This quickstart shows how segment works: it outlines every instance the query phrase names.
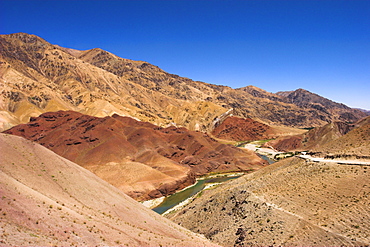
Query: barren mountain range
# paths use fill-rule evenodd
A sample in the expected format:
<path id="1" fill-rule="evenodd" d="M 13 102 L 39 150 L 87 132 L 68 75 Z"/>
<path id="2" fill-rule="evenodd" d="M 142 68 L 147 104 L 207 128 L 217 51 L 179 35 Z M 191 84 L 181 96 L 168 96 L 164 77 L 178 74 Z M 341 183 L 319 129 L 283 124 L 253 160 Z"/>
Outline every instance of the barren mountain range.
<path id="1" fill-rule="evenodd" d="M 244 118 L 252 118 L 267 124 L 284 125 L 294 127 L 305 127 L 320 126 L 336 120 L 354 122 L 366 116 L 366 113 L 329 100 L 317 95 L 301 89 L 291 92 L 273 94 L 252 86 L 238 89 L 195 81 L 165 72 L 159 68 L 146 62 L 125 59 L 100 49 L 81 51 L 53 45 L 35 35 L 18 33 L 0 36 L 0 85 L 1 99 L 0 106 L 1 126 L 3 130 L 20 123 L 26 123 L 31 116 L 35 117 L 45 112 L 60 110 L 72 110 L 99 117 L 110 116 L 115 113 L 124 116 L 130 116 L 162 126 L 166 126 L 172 123 L 192 130 L 211 131 L 215 119 L 232 108 L 235 115 Z"/>
<path id="2" fill-rule="evenodd" d="M 268 163 L 251 151 L 239 149 L 231 145 L 221 144 L 202 132 L 190 131 L 184 128 L 169 127 L 162 128 L 146 122 L 142 122 L 131 118 L 115 115 L 103 118 L 94 117 L 71 111 L 60 111 L 45 113 L 36 118 L 32 118 L 28 124 L 22 124 L 9 129 L 4 133 L 18 135 L 41 144 L 58 154 L 88 169 L 110 183 L 121 189 L 127 194 L 138 200 L 142 200 L 165 196 L 194 183 L 196 177 L 212 172 L 237 172 L 258 169 Z"/>

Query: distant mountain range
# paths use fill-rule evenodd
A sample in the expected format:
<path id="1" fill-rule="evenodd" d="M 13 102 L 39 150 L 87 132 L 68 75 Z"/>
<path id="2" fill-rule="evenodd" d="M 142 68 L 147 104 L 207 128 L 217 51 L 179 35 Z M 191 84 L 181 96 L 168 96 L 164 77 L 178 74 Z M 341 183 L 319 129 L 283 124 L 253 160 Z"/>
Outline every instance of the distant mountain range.
<path id="1" fill-rule="evenodd" d="M 224 86 L 219 86 L 193 80 L 166 72 L 157 67 L 146 62 L 125 59 L 98 48 L 84 51 L 76 50 L 53 45 L 39 37 L 24 33 L 0 35 L 0 96 L 0 129 L 4 130 L 19 123 L 26 123 L 30 117 L 35 117 L 45 112 L 60 110 L 71 110 L 99 117 L 110 116 L 115 113 L 124 116 L 129 116 L 161 126 L 174 125 L 183 126 L 191 130 L 212 131 L 214 120 L 231 108 L 234 115 L 244 118 L 249 117 L 267 124 L 282 125 L 294 127 L 305 127 L 320 126 L 333 121 L 354 122 L 366 116 L 365 112 L 334 102 L 302 89 L 274 94 L 252 86 L 236 89 Z"/>
<path id="2" fill-rule="evenodd" d="M 364 112 L 368 115 L 370 115 L 370 110 L 360 109 L 362 108 L 354 108 L 359 110 L 363 112 Z"/>

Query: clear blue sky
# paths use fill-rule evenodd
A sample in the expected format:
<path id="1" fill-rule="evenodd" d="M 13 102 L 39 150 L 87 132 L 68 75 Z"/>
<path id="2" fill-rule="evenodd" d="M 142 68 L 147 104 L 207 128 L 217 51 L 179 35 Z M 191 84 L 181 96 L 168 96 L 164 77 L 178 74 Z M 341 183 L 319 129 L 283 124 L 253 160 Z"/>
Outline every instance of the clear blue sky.
<path id="1" fill-rule="evenodd" d="M 107 0 L 103 1 L 51 0 L 36 1 L 0 0 L 0 34 L 19 32 L 35 34 L 54 44 L 82 50 L 98 47 L 125 58 L 147 61 L 171 73 L 208 83 L 226 85 L 235 88 L 253 85 L 271 92 L 292 90 L 303 88 L 349 106 L 370 109 L 370 0 L 364 0 L 316 0 L 255 1 L 251 0 L 239 1 L 227 0 L 219 1 L 215 0 L 201 1 L 190 0 L 144 1 L 139 0 L 131 1 Z"/>

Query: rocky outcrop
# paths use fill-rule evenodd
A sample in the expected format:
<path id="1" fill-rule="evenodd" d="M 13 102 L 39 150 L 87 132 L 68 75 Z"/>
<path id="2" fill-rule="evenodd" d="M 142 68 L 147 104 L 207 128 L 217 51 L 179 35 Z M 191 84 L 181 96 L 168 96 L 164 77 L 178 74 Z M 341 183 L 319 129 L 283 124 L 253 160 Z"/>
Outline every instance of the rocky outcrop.
<path id="1" fill-rule="evenodd" d="M 370 202 L 369 196 L 370 192 L 368 170 L 366 166 L 348 165 L 321 162 L 317 163 L 311 162 L 298 158 L 290 158 L 278 162 L 235 180 L 221 185 L 216 188 L 205 191 L 184 208 L 167 216 L 172 220 L 196 233 L 201 233 L 209 239 L 224 246 L 364 246 L 370 242 L 369 227 L 370 215 L 366 212 Z"/>
<path id="2" fill-rule="evenodd" d="M 172 127 L 162 128 L 152 124 L 117 115 L 111 117 L 99 118 L 71 111 L 48 112 L 32 119 L 29 123 L 16 126 L 4 132 L 17 135 L 39 143 L 60 155 L 86 168 L 105 180 L 119 188 L 135 199 L 141 200 L 159 197 L 170 194 L 195 182 L 195 177 L 214 172 L 246 171 L 252 169 L 258 169 L 267 163 L 250 151 L 241 150 L 231 145 L 220 144 L 206 134 L 181 128 Z"/>
<path id="3" fill-rule="evenodd" d="M 185 229 L 166 219 L 127 196 L 121 191 L 80 166 L 65 159 L 44 147 L 38 144 L 17 136 L 0 134 L 0 189 L 1 193 L 0 208 L 0 226 L 1 230 L 0 245 L 5 246 L 216 246 L 205 239 Z"/>

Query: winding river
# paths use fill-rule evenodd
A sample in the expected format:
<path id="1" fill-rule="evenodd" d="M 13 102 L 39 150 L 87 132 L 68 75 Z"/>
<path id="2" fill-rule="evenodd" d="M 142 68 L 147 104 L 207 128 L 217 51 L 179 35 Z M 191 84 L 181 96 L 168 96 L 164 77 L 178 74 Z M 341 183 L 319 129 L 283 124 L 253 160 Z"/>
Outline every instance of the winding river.
<path id="1" fill-rule="evenodd" d="M 196 194 L 205 188 L 206 185 L 211 184 L 220 183 L 240 177 L 242 175 L 238 175 L 236 176 L 226 176 L 214 178 L 199 179 L 196 184 L 184 190 L 183 190 L 171 195 L 164 199 L 164 200 L 161 204 L 154 208 L 152 210 L 160 214 L 162 214 L 168 210 Z"/>
<path id="2" fill-rule="evenodd" d="M 174 207 L 189 198 L 190 198 L 196 194 L 204 189 L 207 185 L 212 184 L 222 183 L 231 180 L 241 177 L 243 175 L 236 175 L 232 176 L 225 176 L 213 178 L 206 178 L 197 180 L 196 184 L 184 190 L 180 191 L 165 198 L 161 204 L 153 208 L 152 210 L 160 214 L 164 213 L 168 210 Z M 268 156 L 263 155 L 259 155 L 270 164 L 274 163 L 275 162 L 267 157 Z"/>

